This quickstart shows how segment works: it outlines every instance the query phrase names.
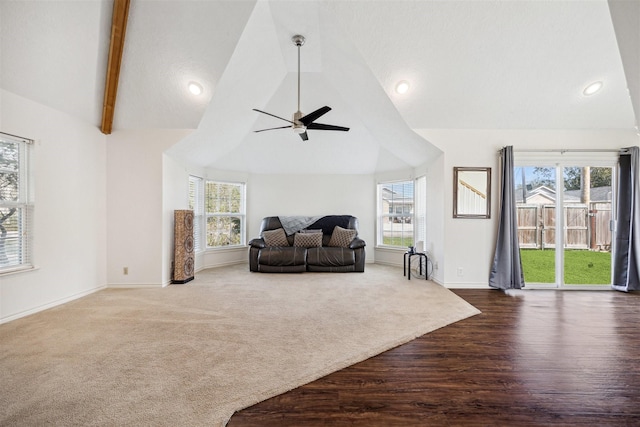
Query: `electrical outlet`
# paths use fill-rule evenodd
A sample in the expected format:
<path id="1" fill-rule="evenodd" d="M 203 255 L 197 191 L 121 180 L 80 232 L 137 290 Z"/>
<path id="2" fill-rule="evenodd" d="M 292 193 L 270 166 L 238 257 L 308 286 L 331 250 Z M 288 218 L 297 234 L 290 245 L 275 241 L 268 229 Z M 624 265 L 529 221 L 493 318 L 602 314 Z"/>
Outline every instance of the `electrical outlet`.
<path id="1" fill-rule="evenodd" d="M 123 273 L 124 275 L 128 275 L 128 267 L 124 267 L 123 269 Z"/>
<path id="2" fill-rule="evenodd" d="M 464 276 L 464 269 L 462 267 L 458 267 L 457 270 L 457 276 L 462 277 Z"/>
<path id="3" fill-rule="evenodd" d="M 434 265 L 434 270 L 438 270 L 438 262 L 436 261 Z"/>

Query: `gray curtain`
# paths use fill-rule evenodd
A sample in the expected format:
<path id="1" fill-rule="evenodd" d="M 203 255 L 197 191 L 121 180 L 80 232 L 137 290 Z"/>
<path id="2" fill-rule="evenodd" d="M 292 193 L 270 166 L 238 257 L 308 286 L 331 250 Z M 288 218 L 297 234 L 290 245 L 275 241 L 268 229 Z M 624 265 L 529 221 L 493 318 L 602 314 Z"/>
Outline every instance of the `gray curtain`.
<path id="1" fill-rule="evenodd" d="M 639 147 L 632 147 L 621 150 L 618 172 L 619 180 L 617 206 L 616 237 L 613 264 L 613 289 L 624 291 L 640 290 L 640 279 L 637 266 L 640 262 L 640 210 L 638 206 L 640 202 L 639 179 Z"/>
<path id="2" fill-rule="evenodd" d="M 517 224 L 516 201 L 515 195 L 514 176 L 513 146 L 506 146 L 501 151 L 500 213 L 495 253 L 489 279 L 489 286 L 500 289 L 519 289 L 525 286 L 519 248 Z"/>

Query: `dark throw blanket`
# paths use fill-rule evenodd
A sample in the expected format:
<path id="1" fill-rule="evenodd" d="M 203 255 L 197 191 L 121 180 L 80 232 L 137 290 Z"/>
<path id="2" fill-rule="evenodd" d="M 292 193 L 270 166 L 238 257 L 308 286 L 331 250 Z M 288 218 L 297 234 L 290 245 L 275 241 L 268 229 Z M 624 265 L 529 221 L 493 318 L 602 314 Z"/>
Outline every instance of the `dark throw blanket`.
<path id="1" fill-rule="evenodd" d="M 322 229 L 323 234 L 331 235 L 336 225 L 346 229 L 347 228 L 352 217 L 351 215 L 329 215 L 321 218 L 306 228 L 311 229 Z"/>

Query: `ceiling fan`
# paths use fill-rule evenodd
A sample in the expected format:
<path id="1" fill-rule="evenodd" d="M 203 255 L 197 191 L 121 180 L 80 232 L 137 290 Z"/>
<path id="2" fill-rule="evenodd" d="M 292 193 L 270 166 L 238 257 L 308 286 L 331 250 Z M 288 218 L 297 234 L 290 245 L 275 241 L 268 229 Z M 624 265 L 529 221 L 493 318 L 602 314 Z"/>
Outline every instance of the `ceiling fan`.
<path id="1" fill-rule="evenodd" d="M 318 130 L 349 131 L 347 127 L 316 123 L 315 120 L 319 118 L 331 110 L 331 108 L 327 106 L 322 107 L 304 116 L 300 109 L 300 48 L 305 42 L 304 36 L 300 35 L 296 35 L 292 37 L 293 43 L 298 47 L 298 79 L 297 83 L 298 95 L 297 99 L 298 103 L 297 111 L 293 115 L 292 121 L 261 110 L 253 109 L 254 111 L 271 116 L 290 123 L 290 125 L 253 131 L 256 132 L 261 132 L 269 130 L 292 128 L 295 133 L 299 134 L 303 141 L 308 140 L 307 129 Z"/>

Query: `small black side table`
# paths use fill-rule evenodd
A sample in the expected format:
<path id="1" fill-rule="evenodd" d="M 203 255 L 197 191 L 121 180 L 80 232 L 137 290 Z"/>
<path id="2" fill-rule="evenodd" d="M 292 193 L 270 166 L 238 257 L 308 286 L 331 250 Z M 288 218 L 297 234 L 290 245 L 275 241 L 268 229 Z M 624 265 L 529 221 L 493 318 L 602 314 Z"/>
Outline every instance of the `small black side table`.
<path id="1" fill-rule="evenodd" d="M 411 270 L 410 266 L 411 262 L 411 257 L 415 256 L 419 256 L 419 272 L 421 276 L 423 273 L 423 259 L 424 262 L 425 274 L 426 272 L 428 260 L 426 253 L 422 253 L 406 251 L 404 255 L 403 265 L 404 275 L 408 277 L 409 281 L 411 278 Z M 427 279 L 426 274 L 425 275 L 425 279 Z M 408 263 L 406 262 L 408 258 Z"/>

